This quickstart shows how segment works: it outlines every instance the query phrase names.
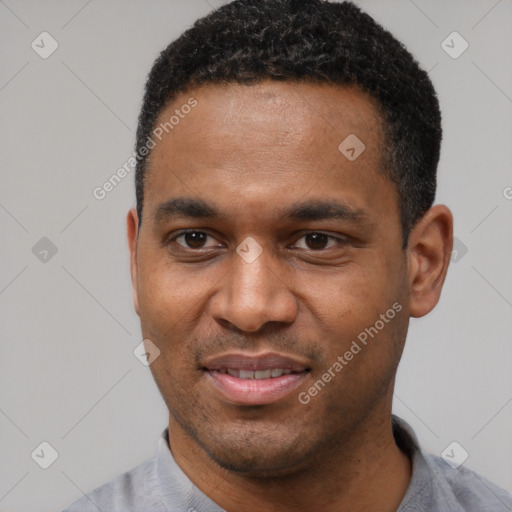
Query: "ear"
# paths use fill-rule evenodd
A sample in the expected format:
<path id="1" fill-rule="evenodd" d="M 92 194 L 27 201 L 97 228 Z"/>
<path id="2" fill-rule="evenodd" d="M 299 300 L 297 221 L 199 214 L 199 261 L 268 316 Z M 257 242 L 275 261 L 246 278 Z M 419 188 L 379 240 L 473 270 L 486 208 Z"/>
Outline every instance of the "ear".
<path id="1" fill-rule="evenodd" d="M 453 241 L 453 218 L 449 209 L 443 205 L 436 205 L 429 209 L 411 231 L 407 250 L 408 256 L 409 288 L 409 311 L 411 317 L 422 317 L 431 311 L 439 300 L 441 292 L 451 257 Z"/>
<path id="2" fill-rule="evenodd" d="M 138 292 L 137 287 L 137 252 L 138 230 L 139 224 L 137 210 L 134 208 L 127 213 L 127 236 L 130 254 L 130 268 L 132 287 L 132 291 L 135 310 L 139 314 Z"/>

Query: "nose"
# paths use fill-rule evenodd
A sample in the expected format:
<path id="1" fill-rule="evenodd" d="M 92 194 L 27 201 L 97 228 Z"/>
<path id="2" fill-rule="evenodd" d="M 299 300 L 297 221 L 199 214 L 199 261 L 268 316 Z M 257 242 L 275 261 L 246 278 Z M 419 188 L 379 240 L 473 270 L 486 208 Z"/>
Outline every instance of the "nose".
<path id="1" fill-rule="evenodd" d="M 246 332 L 256 332 L 269 322 L 276 322 L 286 324 L 290 324 L 295 321 L 298 310 L 297 301 L 292 291 L 285 281 L 283 273 L 278 271 L 270 251 L 264 250 L 255 261 L 248 262 L 234 252 L 230 260 L 231 269 L 225 274 L 219 286 L 219 290 L 212 298 L 210 305 L 210 314 L 218 322 L 224 326 L 228 324 Z"/>

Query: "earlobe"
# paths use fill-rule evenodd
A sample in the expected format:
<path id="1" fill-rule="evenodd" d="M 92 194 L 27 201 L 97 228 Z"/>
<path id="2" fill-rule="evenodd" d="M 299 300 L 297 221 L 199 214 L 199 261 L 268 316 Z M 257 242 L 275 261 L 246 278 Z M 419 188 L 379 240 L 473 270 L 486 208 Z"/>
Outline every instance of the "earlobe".
<path id="1" fill-rule="evenodd" d="M 426 212 L 410 232 L 408 251 L 408 261 L 410 297 L 409 311 L 411 317 L 421 317 L 429 313 L 435 306 L 439 300 L 443 284 L 445 279 L 451 256 L 453 241 L 453 218 L 449 209 L 443 205 L 435 205 Z"/>
<path id="2" fill-rule="evenodd" d="M 138 230 L 139 224 L 137 211 L 133 208 L 127 213 L 127 234 L 130 256 L 130 268 L 132 287 L 132 291 L 135 311 L 139 314 L 138 292 L 137 287 L 137 252 Z"/>

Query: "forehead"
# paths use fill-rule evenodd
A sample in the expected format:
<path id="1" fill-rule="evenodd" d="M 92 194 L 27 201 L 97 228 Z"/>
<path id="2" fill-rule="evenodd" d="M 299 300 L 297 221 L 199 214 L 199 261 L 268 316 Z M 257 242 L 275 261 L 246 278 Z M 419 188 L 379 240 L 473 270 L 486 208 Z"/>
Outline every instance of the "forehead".
<path id="1" fill-rule="evenodd" d="M 352 133 L 367 141 L 369 146 L 380 137 L 379 126 L 380 118 L 375 100 L 355 87 L 316 83 L 264 81 L 260 83 L 250 85 L 236 84 L 210 84 L 182 93 L 160 113 L 156 126 L 162 126 L 171 119 L 179 122 L 168 133 L 174 137 L 164 137 L 163 146 L 169 143 L 185 151 L 200 142 L 204 153 L 208 150 L 211 155 L 225 152 L 217 146 L 220 139 L 233 145 L 239 142 L 245 149 L 241 155 L 269 144 L 276 150 L 281 145 L 298 145 L 306 151 L 325 148 L 345 135 Z M 178 119 L 176 115 L 193 98 L 198 105 L 190 112 Z M 202 135 L 202 140 L 189 140 L 192 131 Z"/>
<path id="2" fill-rule="evenodd" d="M 157 122 L 157 127 L 167 124 L 168 130 L 152 150 L 145 191 L 144 209 L 156 209 L 159 202 L 169 200 L 173 196 L 198 195 L 206 199 L 231 199 L 233 206 L 240 200 L 257 207 L 287 200 L 292 202 L 314 190 L 317 195 L 342 193 L 356 209 L 372 202 L 376 193 L 384 187 L 393 188 L 379 171 L 382 145 L 378 109 L 372 98 L 354 87 L 314 83 L 267 81 L 250 85 L 233 84 L 201 86 L 181 94 L 162 111 Z M 181 107 L 196 103 L 192 109 Z M 173 115 L 172 130 L 169 121 Z"/>

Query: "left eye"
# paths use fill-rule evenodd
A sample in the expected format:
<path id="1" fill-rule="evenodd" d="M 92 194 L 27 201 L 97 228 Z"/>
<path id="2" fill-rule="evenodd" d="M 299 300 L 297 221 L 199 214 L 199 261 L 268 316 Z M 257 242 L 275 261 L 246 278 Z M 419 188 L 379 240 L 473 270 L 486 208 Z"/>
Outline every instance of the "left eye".
<path id="1" fill-rule="evenodd" d="M 304 241 L 301 247 L 299 243 L 295 243 L 295 247 L 308 250 L 320 250 L 327 249 L 338 244 L 344 242 L 341 238 L 331 236 L 324 233 L 316 232 L 311 232 L 301 237 L 299 240 L 304 240 Z"/>
<path id="2" fill-rule="evenodd" d="M 214 238 L 206 233 L 199 231 L 188 231 L 174 237 L 172 241 L 176 241 L 180 246 L 190 249 L 197 249 L 216 246 L 216 244 L 209 245 L 205 245 L 208 239 L 215 240 Z"/>

